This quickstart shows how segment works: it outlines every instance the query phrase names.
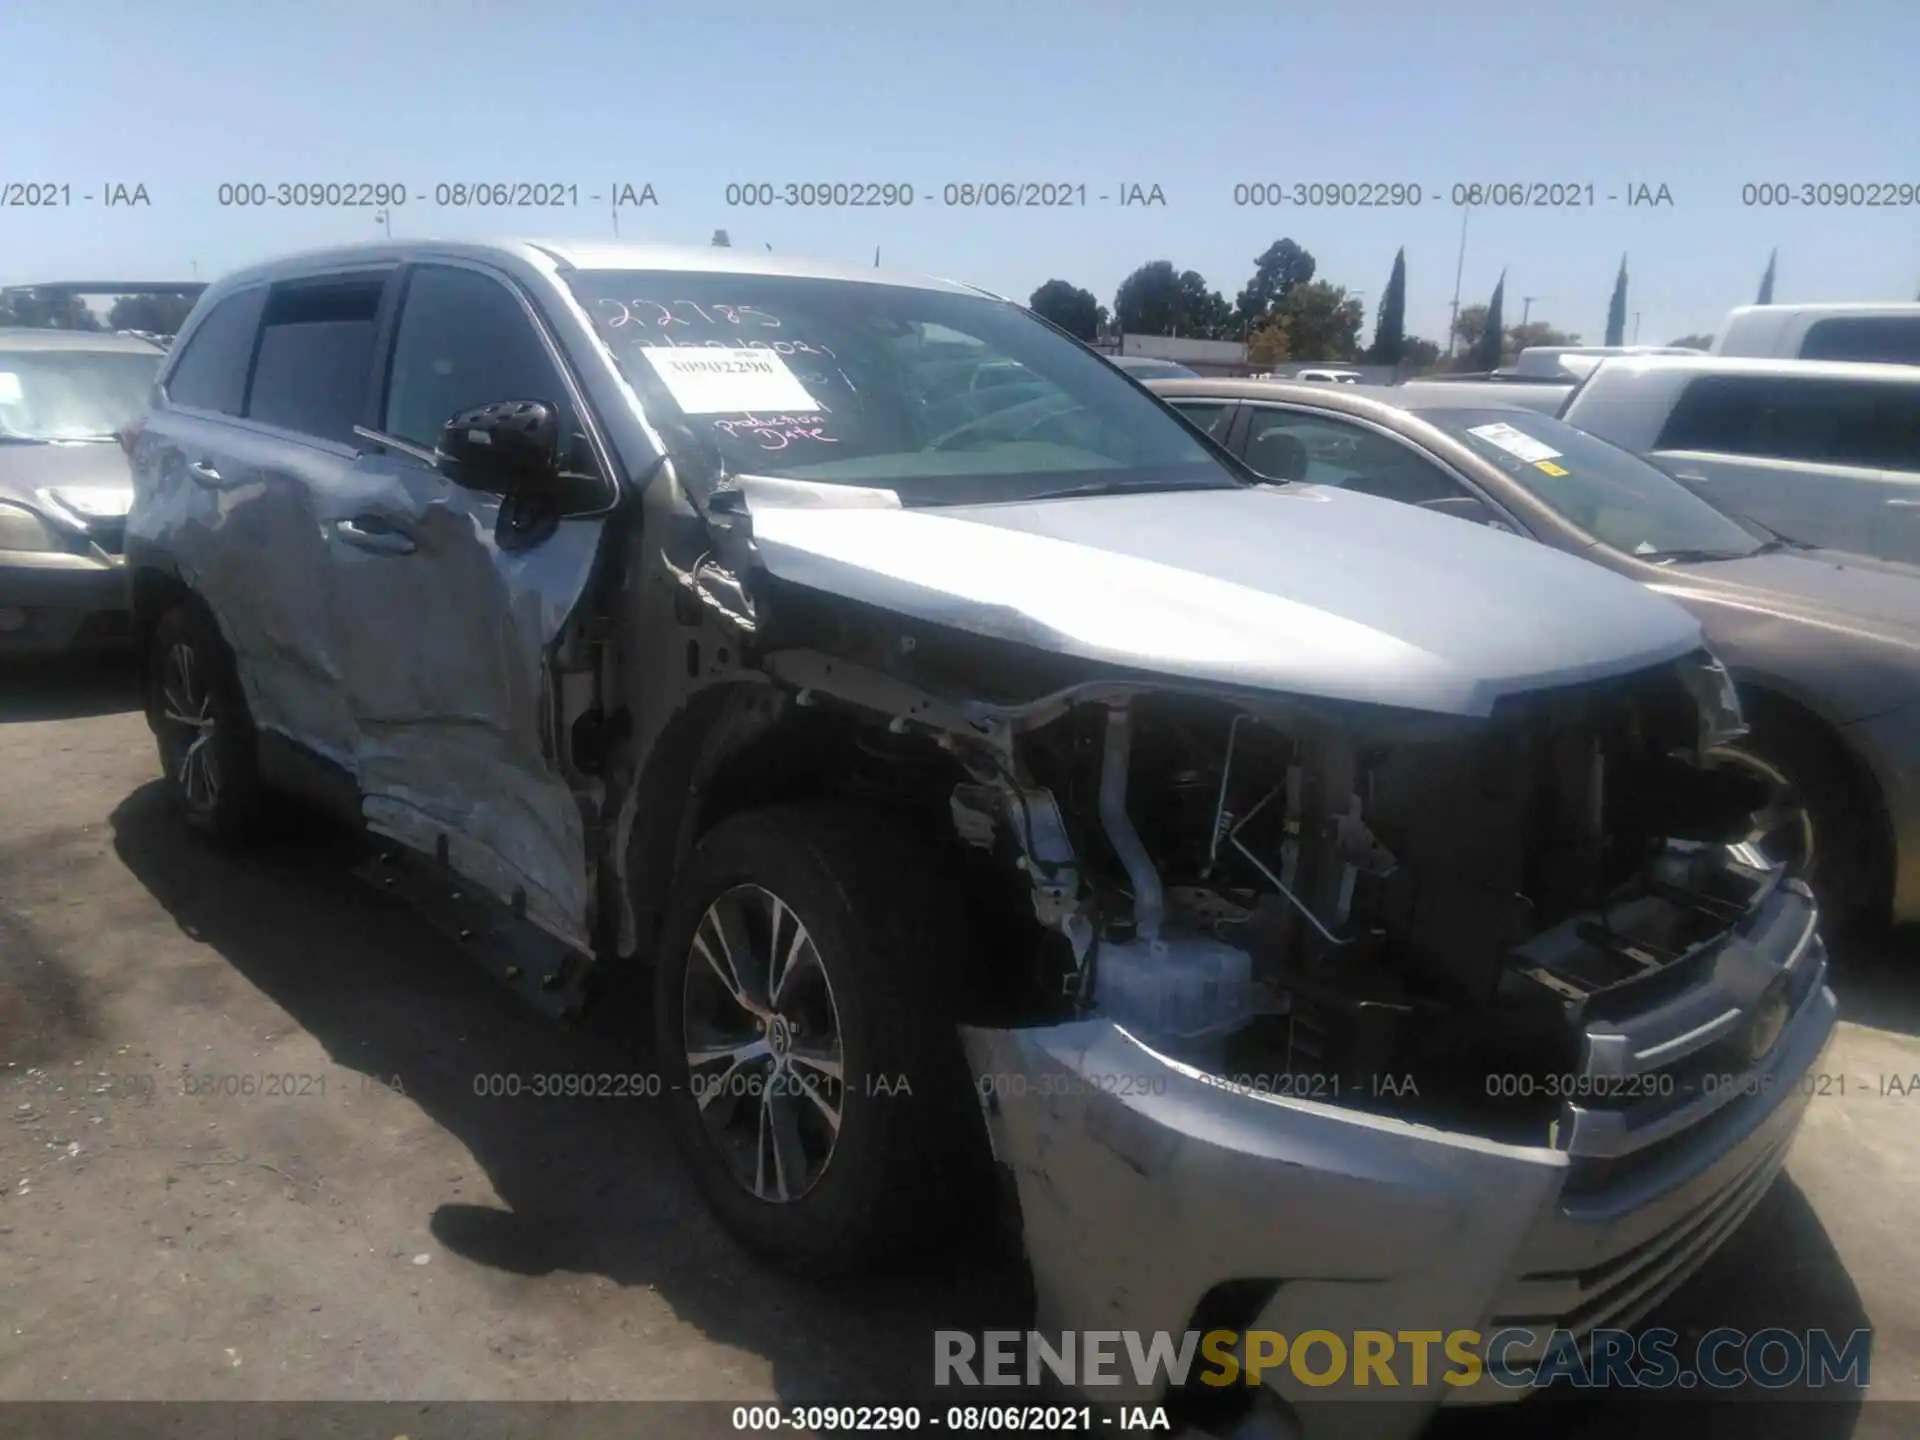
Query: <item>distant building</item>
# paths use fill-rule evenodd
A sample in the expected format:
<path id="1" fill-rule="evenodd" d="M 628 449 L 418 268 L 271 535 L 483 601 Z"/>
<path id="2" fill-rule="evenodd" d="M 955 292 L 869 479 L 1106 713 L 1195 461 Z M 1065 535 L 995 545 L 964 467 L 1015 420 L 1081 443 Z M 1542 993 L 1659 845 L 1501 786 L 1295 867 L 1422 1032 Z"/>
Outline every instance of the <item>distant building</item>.
<path id="1" fill-rule="evenodd" d="M 1095 347 L 1109 353 L 1166 360 L 1181 364 L 1204 376 L 1245 376 L 1260 368 L 1247 362 L 1247 346 L 1241 342 L 1128 333 L 1113 337 L 1104 337 L 1095 343 Z"/>

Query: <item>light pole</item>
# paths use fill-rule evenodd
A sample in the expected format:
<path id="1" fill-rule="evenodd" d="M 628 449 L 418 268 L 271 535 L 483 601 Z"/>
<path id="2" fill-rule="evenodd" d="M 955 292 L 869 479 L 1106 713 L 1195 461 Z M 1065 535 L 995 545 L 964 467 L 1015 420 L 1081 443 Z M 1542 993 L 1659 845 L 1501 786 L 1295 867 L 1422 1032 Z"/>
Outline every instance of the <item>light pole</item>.
<path id="1" fill-rule="evenodd" d="M 1528 323 L 1530 316 L 1530 308 L 1535 299 L 1544 297 L 1523 296 L 1523 317 L 1521 323 L 1523 327 Z"/>
<path id="2" fill-rule="evenodd" d="M 1633 343 L 1637 345 L 1640 331 L 1640 312 L 1635 312 L 1634 318 Z"/>
<path id="3" fill-rule="evenodd" d="M 1457 320 L 1460 308 L 1460 291 L 1466 245 L 1467 225 L 1471 206 L 1462 206 L 1462 229 L 1456 269 L 1456 282 L 1451 308 L 1446 355 L 1450 359 L 1454 352 L 1457 328 Z"/>

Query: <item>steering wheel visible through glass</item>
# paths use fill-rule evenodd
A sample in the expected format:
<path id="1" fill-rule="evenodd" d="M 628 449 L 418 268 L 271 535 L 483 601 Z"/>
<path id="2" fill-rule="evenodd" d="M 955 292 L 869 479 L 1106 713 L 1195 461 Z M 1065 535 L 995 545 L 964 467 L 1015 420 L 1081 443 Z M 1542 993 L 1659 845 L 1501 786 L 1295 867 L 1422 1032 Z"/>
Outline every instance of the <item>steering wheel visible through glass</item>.
<path id="1" fill-rule="evenodd" d="M 983 445 L 1014 443 L 1029 439 L 1043 426 L 1057 422 L 1086 409 L 1085 405 L 1066 392 L 1060 391 L 972 419 L 935 437 L 926 448 L 937 451 L 979 448 Z M 1005 433 L 990 433 L 973 442 L 966 442 L 965 436 L 991 428 L 996 432 L 1007 426 Z"/>

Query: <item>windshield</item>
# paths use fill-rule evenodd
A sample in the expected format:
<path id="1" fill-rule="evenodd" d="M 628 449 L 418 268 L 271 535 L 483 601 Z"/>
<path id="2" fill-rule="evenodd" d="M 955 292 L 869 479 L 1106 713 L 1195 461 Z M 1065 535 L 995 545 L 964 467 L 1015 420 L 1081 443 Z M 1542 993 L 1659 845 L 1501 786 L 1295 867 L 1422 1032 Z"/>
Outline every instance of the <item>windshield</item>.
<path id="1" fill-rule="evenodd" d="M 1007 303 L 988 298 L 859 281 L 703 272 L 600 272 L 575 272 L 568 281 L 655 423 L 725 472 L 892 489 L 909 505 L 1011 500 L 1067 491 L 1230 487 L 1242 483 L 1179 418 L 1128 382 L 1105 361 Z"/>
<path id="2" fill-rule="evenodd" d="M 1535 498 L 1609 546 L 1644 558 L 1718 556 L 1743 557 L 1764 547 L 1756 534 L 1657 468 L 1622 449 L 1550 417 L 1530 411 L 1433 408 L 1419 414 L 1494 463 Z"/>
<path id="3" fill-rule="evenodd" d="M 109 440 L 144 411 L 162 357 L 158 352 L 24 349 L 0 351 L 0 441 Z"/>

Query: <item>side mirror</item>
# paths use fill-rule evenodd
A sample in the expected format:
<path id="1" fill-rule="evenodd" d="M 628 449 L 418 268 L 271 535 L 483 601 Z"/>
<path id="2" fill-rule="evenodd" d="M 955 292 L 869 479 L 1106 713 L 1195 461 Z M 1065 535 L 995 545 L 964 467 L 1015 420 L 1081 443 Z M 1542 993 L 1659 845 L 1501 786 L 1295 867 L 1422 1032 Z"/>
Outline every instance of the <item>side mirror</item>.
<path id="1" fill-rule="evenodd" d="M 1493 507 L 1477 496 L 1461 495 L 1421 502 L 1420 508 L 1465 520 L 1508 533 L 1518 533 Z"/>
<path id="2" fill-rule="evenodd" d="M 553 405 L 535 399 L 498 402 L 457 413 L 443 426 L 435 452 L 435 467 L 454 483 L 473 490 L 504 495 L 557 477 L 561 469 L 561 427 Z"/>

